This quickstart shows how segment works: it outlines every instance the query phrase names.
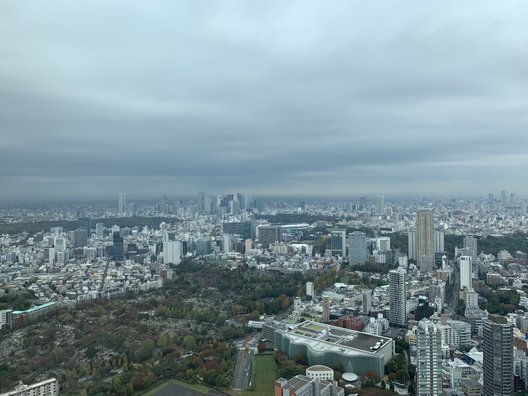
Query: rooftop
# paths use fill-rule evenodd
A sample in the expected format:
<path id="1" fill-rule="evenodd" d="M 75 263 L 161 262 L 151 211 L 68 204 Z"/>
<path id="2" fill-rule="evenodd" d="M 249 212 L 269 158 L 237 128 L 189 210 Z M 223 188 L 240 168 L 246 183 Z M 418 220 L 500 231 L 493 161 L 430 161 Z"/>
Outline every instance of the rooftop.
<path id="1" fill-rule="evenodd" d="M 310 321 L 306 321 L 285 331 L 285 333 L 296 338 L 302 339 L 309 344 L 312 349 L 319 350 L 333 348 L 343 353 L 347 353 L 353 355 L 358 352 L 370 354 L 375 354 L 379 351 L 386 345 L 392 342 L 392 339 L 385 337 L 373 335 L 366 333 Z"/>

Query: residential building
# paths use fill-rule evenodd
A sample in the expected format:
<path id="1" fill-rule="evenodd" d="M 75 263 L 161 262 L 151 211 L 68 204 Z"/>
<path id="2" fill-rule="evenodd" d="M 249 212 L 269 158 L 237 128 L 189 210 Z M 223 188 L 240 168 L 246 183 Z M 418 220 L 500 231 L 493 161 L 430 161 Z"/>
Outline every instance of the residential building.
<path id="1" fill-rule="evenodd" d="M 422 208 L 417 211 L 416 230 L 416 247 L 418 268 L 423 271 L 430 271 L 433 269 L 434 259 L 434 231 L 433 210 L 429 208 Z"/>
<path id="2" fill-rule="evenodd" d="M 404 268 L 400 267 L 399 268 L 389 271 L 389 303 L 390 307 L 389 316 L 389 322 L 394 325 L 405 326 L 407 321 L 407 317 L 406 304 L 407 300 L 406 277 L 406 272 Z"/>
<path id="3" fill-rule="evenodd" d="M 441 395 L 442 389 L 442 340 L 441 333 L 435 324 L 427 319 L 423 319 L 418 324 L 416 339 L 417 356 L 416 373 L 416 395 L 421 396 L 437 396 Z"/>
<path id="4" fill-rule="evenodd" d="M 368 257 L 367 252 L 367 241 L 366 234 L 359 231 L 355 231 L 349 234 L 349 258 L 350 264 L 354 265 L 359 264 L 363 264 L 367 261 Z"/>
<path id="5" fill-rule="evenodd" d="M 483 372 L 484 396 L 504 396 L 513 394 L 513 328 L 512 324 L 508 322 L 507 318 L 499 315 L 491 314 L 487 319 L 483 321 L 483 341 L 482 345 L 483 353 Z"/>

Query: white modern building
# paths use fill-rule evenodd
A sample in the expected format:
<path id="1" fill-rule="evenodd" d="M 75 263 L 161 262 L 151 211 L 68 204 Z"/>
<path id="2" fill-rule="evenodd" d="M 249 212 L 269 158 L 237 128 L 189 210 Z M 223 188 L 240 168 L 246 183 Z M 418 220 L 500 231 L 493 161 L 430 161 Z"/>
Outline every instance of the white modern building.
<path id="1" fill-rule="evenodd" d="M 416 339 L 417 356 L 416 361 L 416 395 L 421 396 L 438 396 L 442 394 L 442 336 L 436 325 L 428 319 L 419 321 L 417 330 Z"/>

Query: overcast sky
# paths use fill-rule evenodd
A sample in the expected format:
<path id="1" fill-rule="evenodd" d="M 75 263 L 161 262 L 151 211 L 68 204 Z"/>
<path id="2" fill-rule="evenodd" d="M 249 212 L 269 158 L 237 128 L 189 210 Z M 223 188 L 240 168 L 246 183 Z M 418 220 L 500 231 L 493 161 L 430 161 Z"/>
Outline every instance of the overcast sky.
<path id="1" fill-rule="evenodd" d="M 528 3 L 524 1 L 269 1 L 88 1 L 2 0 L 0 4 L 0 199 L 109 198 L 122 191 L 133 197 L 185 194 L 200 192 L 348 196 L 375 194 L 480 194 L 504 190 L 528 194 Z"/>

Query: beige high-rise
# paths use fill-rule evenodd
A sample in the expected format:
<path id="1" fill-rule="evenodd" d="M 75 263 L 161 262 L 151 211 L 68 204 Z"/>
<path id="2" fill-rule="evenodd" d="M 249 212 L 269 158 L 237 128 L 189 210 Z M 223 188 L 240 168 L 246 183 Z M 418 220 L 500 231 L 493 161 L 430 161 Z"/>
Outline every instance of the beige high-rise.
<path id="1" fill-rule="evenodd" d="M 420 270 L 425 271 L 430 271 L 433 269 L 434 261 L 434 252 L 435 248 L 434 241 L 434 230 L 435 232 L 433 216 L 433 210 L 429 208 L 422 208 L 417 211 L 416 230 L 416 246 L 417 264 Z"/>

